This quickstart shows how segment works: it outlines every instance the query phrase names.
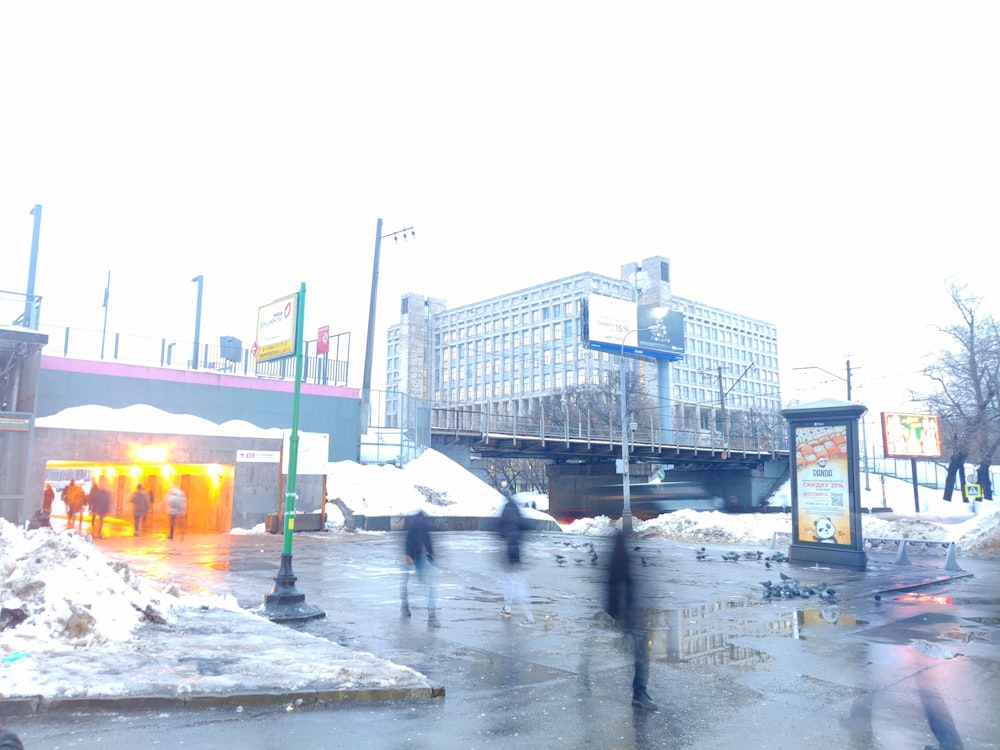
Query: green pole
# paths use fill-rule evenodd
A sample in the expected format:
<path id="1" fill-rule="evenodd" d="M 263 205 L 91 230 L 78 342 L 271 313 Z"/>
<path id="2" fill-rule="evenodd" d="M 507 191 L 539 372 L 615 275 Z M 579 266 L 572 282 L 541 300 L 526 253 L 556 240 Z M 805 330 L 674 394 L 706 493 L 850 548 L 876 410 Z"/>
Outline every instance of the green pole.
<path id="1" fill-rule="evenodd" d="M 294 527 L 294 510 L 296 497 L 298 444 L 299 440 L 298 430 L 300 399 L 300 387 L 303 364 L 303 334 L 305 283 L 301 283 L 298 297 L 296 327 L 296 355 L 292 423 L 289 445 L 288 478 L 286 485 L 283 546 L 283 554 L 292 555 L 292 539 Z"/>
<path id="2" fill-rule="evenodd" d="M 283 542 L 283 549 L 278 573 L 275 577 L 275 588 L 264 597 L 264 604 L 256 611 L 274 621 L 289 622 L 324 617 L 325 612 L 305 602 L 305 596 L 296 590 L 292 561 L 292 539 L 294 524 L 298 446 L 298 425 L 301 377 L 303 366 L 303 334 L 305 283 L 301 283 L 296 314 L 296 357 L 292 425 L 289 442 L 288 480 L 286 485 Z"/>

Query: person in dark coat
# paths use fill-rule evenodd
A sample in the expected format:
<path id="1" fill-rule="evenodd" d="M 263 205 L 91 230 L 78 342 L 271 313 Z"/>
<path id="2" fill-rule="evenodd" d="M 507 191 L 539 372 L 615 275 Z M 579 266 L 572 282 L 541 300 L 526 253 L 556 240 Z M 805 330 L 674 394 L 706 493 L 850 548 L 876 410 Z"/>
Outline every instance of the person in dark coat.
<path id="1" fill-rule="evenodd" d="M 404 562 L 400 583 L 401 613 L 404 617 L 410 617 L 411 613 L 408 600 L 408 584 L 411 570 L 415 571 L 418 579 L 425 588 L 427 596 L 428 624 L 433 627 L 440 626 L 436 614 L 435 592 L 433 564 L 434 552 L 426 513 L 420 509 L 407 520 Z"/>
<path id="2" fill-rule="evenodd" d="M 112 500 L 106 477 L 101 476 L 98 485 L 93 488 L 90 495 L 89 505 L 91 513 L 90 525 L 91 527 L 91 533 L 94 538 L 103 538 L 103 528 L 105 516 L 109 512 Z"/>
<path id="3" fill-rule="evenodd" d="M 634 706 L 654 711 L 658 708 L 647 692 L 647 687 L 649 672 L 649 647 L 647 630 L 641 622 L 637 605 L 637 587 L 625 541 L 624 534 L 618 533 L 615 539 L 608 571 L 608 583 L 605 606 L 607 612 L 623 630 L 631 644 L 634 660 L 634 673 L 632 685 L 632 702 Z"/>
<path id="4" fill-rule="evenodd" d="M 498 533 L 505 543 L 505 548 L 502 559 L 504 573 L 503 584 L 504 603 L 501 612 L 502 617 L 509 618 L 512 614 L 512 605 L 516 603 L 522 608 L 524 614 L 523 625 L 535 622 L 523 576 L 523 565 L 521 559 L 521 542 L 524 533 L 530 526 L 513 497 L 508 493 L 498 523 Z"/>
<path id="5" fill-rule="evenodd" d="M 144 489 L 143 484 L 138 484 L 130 499 L 133 511 L 134 529 L 134 536 L 139 536 L 141 528 L 150 509 L 151 503 L 151 497 Z"/>

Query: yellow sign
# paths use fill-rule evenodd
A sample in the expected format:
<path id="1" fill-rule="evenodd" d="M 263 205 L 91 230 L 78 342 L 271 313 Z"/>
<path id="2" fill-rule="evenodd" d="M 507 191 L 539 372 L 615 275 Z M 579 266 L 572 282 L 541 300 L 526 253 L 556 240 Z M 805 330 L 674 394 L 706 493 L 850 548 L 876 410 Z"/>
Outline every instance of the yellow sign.
<path id="1" fill-rule="evenodd" d="M 292 294 L 259 308 L 256 339 L 252 351 L 257 362 L 263 362 L 295 355 L 298 309 L 298 294 Z"/>

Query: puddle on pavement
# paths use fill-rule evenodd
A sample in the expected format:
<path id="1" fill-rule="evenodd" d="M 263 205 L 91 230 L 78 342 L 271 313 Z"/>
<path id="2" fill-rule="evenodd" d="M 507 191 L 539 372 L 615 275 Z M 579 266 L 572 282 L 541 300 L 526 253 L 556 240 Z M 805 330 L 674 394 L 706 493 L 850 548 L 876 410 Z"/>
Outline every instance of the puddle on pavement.
<path id="1" fill-rule="evenodd" d="M 650 658 L 669 662 L 711 665 L 754 663 L 770 660 L 767 655 L 756 649 L 734 645 L 731 641 L 744 637 L 785 637 L 805 640 L 811 633 L 834 627 L 854 628 L 867 625 L 867 621 L 859 620 L 854 613 L 835 605 L 786 609 L 772 613 L 763 609 L 772 605 L 748 599 L 733 599 L 719 602 L 665 610 L 643 610 L 649 633 Z"/>

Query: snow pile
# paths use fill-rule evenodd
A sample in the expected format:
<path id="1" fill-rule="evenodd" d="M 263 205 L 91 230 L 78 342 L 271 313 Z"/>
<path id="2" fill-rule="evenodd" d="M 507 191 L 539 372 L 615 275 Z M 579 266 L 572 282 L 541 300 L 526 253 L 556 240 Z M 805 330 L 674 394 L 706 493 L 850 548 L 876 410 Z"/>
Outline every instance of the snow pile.
<path id="1" fill-rule="evenodd" d="M 676 541 L 757 546 L 770 545 L 776 532 L 790 534 L 793 530 L 791 513 L 729 514 L 717 511 L 698 511 L 682 509 L 647 521 L 633 520 L 635 536 L 646 539 L 658 538 Z M 961 523 L 943 523 L 910 516 L 881 518 L 876 514 L 862 515 L 862 533 L 867 538 L 906 539 L 956 543 L 958 555 L 983 559 L 1000 559 L 1000 504 L 996 509 L 990 508 Z M 620 529 L 620 522 L 604 516 L 579 519 L 563 528 L 568 533 L 592 536 L 611 536 Z M 788 544 L 787 536 L 780 543 Z"/>
<path id="2" fill-rule="evenodd" d="M 949 531 L 944 525 L 920 519 L 905 517 L 886 519 L 882 519 L 875 516 L 865 516 L 862 521 L 864 535 L 869 538 L 910 539 L 928 541 L 949 541 Z"/>
<path id="3" fill-rule="evenodd" d="M 343 516 L 337 502 L 342 502 L 352 513 L 369 517 L 400 516 L 423 510 L 430 516 L 485 518 L 499 515 L 505 499 L 500 492 L 440 452 L 429 448 L 402 468 L 391 465 L 362 465 L 352 461 L 330 462 L 327 472 L 327 528 L 333 530 L 343 526 Z M 525 516 L 541 520 L 555 521 L 539 508 L 548 506 L 547 496 L 523 493 L 516 496 Z M 529 507 L 532 501 L 537 507 Z"/>
<path id="4" fill-rule="evenodd" d="M 778 513 L 764 514 L 729 514 L 717 511 L 699 511 L 688 509 L 681 509 L 646 521 L 633 519 L 633 528 L 636 536 L 643 539 L 665 539 L 677 541 L 722 544 L 769 545 L 775 532 L 791 532 L 791 514 Z M 602 516 L 597 518 L 576 520 L 567 527 L 566 532 L 598 536 L 604 536 L 616 533 L 621 524 Z"/>
<path id="5" fill-rule="evenodd" d="M 959 537 L 955 539 L 958 553 L 970 557 L 984 559 L 1000 559 L 1000 508 L 987 513 L 982 513 L 956 527 Z"/>
<path id="6" fill-rule="evenodd" d="M 178 609 L 183 605 L 175 586 L 162 590 L 132 572 L 127 564 L 109 559 L 85 540 L 72 532 L 57 533 L 47 527 L 26 532 L 0 518 L 0 628 L 0 652 L 7 656 L 23 650 L 31 650 L 42 644 L 74 648 L 98 645 L 134 643 L 139 629 L 146 623 L 175 623 Z M 234 600 L 225 604 L 226 608 L 239 609 Z M 225 598 L 213 597 L 219 605 Z"/>

